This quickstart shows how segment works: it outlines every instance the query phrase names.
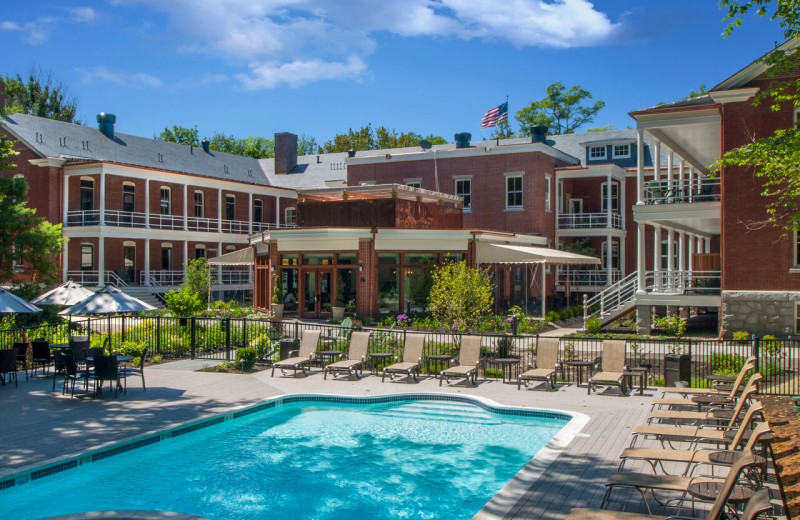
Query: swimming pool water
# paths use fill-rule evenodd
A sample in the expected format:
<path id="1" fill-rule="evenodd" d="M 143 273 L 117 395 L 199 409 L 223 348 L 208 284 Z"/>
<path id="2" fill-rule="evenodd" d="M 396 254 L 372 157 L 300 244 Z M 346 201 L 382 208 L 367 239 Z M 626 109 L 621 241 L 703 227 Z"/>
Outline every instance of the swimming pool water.
<path id="1" fill-rule="evenodd" d="M 355 404 L 304 402 L 290 403 L 203 429 L 0 491 L 5 517 L 20 520 L 93 510 L 124 509 L 157 509 L 200 515 L 216 520 L 293 518 L 314 519 L 471 519 L 568 421 L 556 418 L 498 415 L 473 404 L 432 401 L 404 401 L 378 404 Z"/>

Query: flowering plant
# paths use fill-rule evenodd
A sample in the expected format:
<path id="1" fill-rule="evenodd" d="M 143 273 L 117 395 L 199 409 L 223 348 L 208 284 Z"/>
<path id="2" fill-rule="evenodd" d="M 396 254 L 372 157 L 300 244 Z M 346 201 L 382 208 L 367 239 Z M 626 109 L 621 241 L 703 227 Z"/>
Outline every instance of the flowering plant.
<path id="1" fill-rule="evenodd" d="M 407 314 L 403 313 L 403 314 L 398 315 L 396 319 L 397 323 L 403 326 L 405 326 L 411 323 L 411 319 Z"/>

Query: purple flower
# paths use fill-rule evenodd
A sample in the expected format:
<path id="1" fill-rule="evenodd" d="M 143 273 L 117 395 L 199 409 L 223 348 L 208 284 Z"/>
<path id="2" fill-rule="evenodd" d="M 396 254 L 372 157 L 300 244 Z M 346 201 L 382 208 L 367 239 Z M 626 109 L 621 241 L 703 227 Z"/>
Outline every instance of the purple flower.
<path id="1" fill-rule="evenodd" d="M 511 316 L 506 318 L 503 320 L 507 323 L 513 323 L 514 319 L 515 318 Z"/>
<path id="2" fill-rule="evenodd" d="M 396 319 L 398 323 L 400 323 L 409 322 L 410 320 L 409 316 L 404 313 L 399 315 L 398 315 Z"/>

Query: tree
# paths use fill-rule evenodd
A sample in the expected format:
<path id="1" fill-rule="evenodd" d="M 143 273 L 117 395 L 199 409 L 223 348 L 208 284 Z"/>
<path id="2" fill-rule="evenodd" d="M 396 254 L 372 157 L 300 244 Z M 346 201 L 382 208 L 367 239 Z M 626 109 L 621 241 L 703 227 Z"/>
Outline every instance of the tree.
<path id="1" fill-rule="evenodd" d="M 509 123 L 508 120 L 504 120 L 495 127 L 491 136 L 489 137 L 492 139 L 507 139 L 516 137 L 516 135 Z"/>
<path id="2" fill-rule="evenodd" d="M 430 291 L 430 310 L 435 317 L 455 330 L 462 332 L 476 325 L 481 317 L 489 312 L 493 303 L 493 287 L 490 274 L 488 270 L 477 269 L 468 267 L 465 261 L 459 262 L 448 262 L 435 268 L 433 272 L 433 285 Z"/>
<path id="3" fill-rule="evenodd" d="M 298 155 L 309 155 L 317 153 L 320 153 L 321 149 L 313 136 L 308 136 L 304 133 L 302 133 L 298 140 Z"/>
<path id="4" fill-rule="evenodd" d="M 33 69 L 25 80 L 19 74 L 14 77 L 10 76 L 0 77 L 5 84 L 5 106 L 0 106 L 2 114 L 22 113 L 67 122 L 76 122 L 77 102 L 73 97 L 69 95 L 67 87 L 53 79 L 51 73 L 46 73 L 39 69 Z"/>
<path id="5" fill-rule="evenodd" d="M 709 92 L 708 87 L 703 83 L 701 83 L 696 91 L 695 90 L 691 91 L 685 99 L 691 99 L 705 95 Z"/>
<path id="6" fill-rule="evenodd" d="M 428 140 L 432 144 L 444 144 L 448 142 L 442 137 L 431 134 L 424 139 L 421 134 L 414 132 L 399 133 L 394 129 L 389 129 L 383 126 L 373 128 L 370 123 L 357 130 L 350 129 L 344 134 L 336 134 L 333 139 L 326 141 L 321 149 L 322 153 L 339 153 L 354 150 L 360 151 L 412 147 L 417 147 L 423 139 Z"/>
<path id="7" fill-rule="evenodd" d="M 43 218 L 36 216 L 36 210 L 27 206 L 28 185 L 23 176 L 14 176 L 13 171 L 17 166 L 10 159 L 18 154 L 9 140 L 0 140 L 0 281 L 6 282 L 14 280 L 15 271 L 23 261 L 29 263 L 35 272 L 34 279 L 38 281 L 49 281 L 55 279 L 58 271 L 58 266 L 54 259 L 60 252 L 65 239 L 61 235 L 61 224 L 55 225 Z"/>
<path id="8" fill-rule="evenodd" d="M 712 167 L 715 172 L 724 167 L 751 167 L 756 177 L 763 180 L 762 195 L 768 198 L 765 221 L 747 224 L 754 229 L 768 224 L 781 228 L 785 231 L 800 231 L 800 173 L 796 167 L 800 162 L 800 128 L 796 127 L 777 130 L 773 135 L 757 138 L 746 145 L 726 152 Z M 767 102 L 772 111 L 779 111 L 787 105 L 796 108 L 800 107 L 800 79 L 797 74 L 800 63 L 800 57 L 797 52 L 788 52 L 777 48 L 761 59 L 769 68 L 767 74 L 773 78 L 768 88 L 758 93 L 753 102 L 755 106 Z M 720 8 L 727 12 L 722 20 L 729 22 L 723 34 L 728 37 L 742 24 L 744 16 L 752 12 L 778 22 L 787 40 L 800 37 L 800 4 L 794 1 L 784 0 L 720 0 Z"/>
<path id="9" fill-rule="evenodd" d="M 189 261 L 186 267 L 186 279 L 184 286 L 189 290 L 197 293 L 202 301 L 208 301 L 209 289 L 211 282 L 210 267 L 206 258 L 198 258 Z"/>
<path id="10" fill-rule="evenodd" d="M 612 124 L 606 124 L 608 125 L 604 125 L 597 127 L 590 128 L 586 129 L 586 133 L 601 132 L 607 131 L 614 130 L 616 129 L 614 125 Z"/>
<path id="11" fill-rule="evenodd" d="M 163 141 L 172 142 L 184 145 L 188 145 L 199 146 L 199 132 L 196 125 L 190 128 L 177 125 L 173 125 L 171 129 L 165 127 L 163 131 L 154 137 L 154 139 Z"/>
<path id="12" fill-rule="evenodd" d="M 192 291 L 185 286 L 179 291 L 171 290 L 164 296 L 165 304 L 173 315 L 179 317 L 188 317 L 200 315 L 207 309 L 207 304 L 205 300 L 201 299 L 199 293 Z"/>
<path id="13" fill-rule="evenodd" d="M 538 125 L 546 125 L 550 134 L 570 134 L 583 125 L 592 122 L 599 111 L 605 107 L 605 102 L 599 100 L 592 104 L 585 104 L 594 98 L 588 91 L 579 86 L 573 86 L 568 90 L 560 81 L 549 85 L 546 90 L 546 95 L 544 99 L 532 102 L 526 107 L 517 112 L 515 117 L 522 129 L 526 129 Z"/>

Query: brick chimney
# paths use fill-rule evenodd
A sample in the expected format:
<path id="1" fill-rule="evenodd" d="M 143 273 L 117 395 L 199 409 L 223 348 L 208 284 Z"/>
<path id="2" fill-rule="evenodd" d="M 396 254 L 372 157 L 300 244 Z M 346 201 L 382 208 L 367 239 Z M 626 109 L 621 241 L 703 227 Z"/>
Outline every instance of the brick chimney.
<path id="1" fill-rule="evenodd" d="M 298 135 L 286 132 L 282 132 L 274 134 L 275 148 L 275 174 L 285 174 L 290 172 L 297 166 Z"/>

